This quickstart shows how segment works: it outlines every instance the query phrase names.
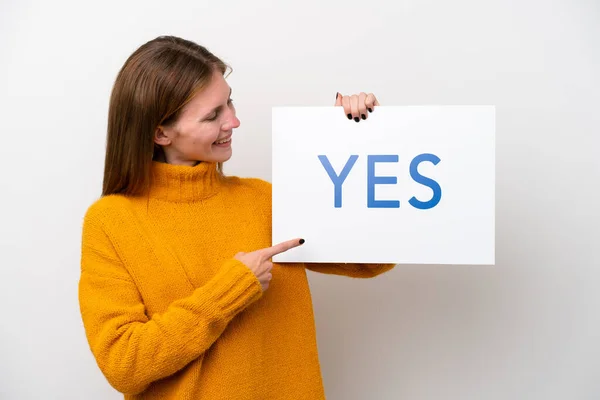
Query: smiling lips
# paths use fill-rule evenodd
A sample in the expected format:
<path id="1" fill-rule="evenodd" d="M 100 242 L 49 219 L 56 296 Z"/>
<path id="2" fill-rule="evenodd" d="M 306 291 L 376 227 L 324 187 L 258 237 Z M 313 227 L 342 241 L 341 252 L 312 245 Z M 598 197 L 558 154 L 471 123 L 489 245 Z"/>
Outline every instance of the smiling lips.
<path id="1" fill-rule="evenodd" d="M 223 146 L 224 145 L 228 145 L 231 141 L 231 135 L 226 138 L 218 141 L 214 142 L 215 145 Z"/>

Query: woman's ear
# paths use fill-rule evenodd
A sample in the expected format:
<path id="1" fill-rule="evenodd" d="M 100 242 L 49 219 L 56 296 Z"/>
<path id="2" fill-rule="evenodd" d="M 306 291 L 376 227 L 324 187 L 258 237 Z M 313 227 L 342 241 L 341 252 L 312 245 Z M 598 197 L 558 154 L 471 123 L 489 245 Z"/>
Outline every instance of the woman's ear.
<path id="1" fill-rule="evenodd" d="M 154 143 L 155 143 L 161 146 L 167 146 L 172 143 L 168 133 L 163 126 L 160 126 L 156 128 L 154 135 Z"/>

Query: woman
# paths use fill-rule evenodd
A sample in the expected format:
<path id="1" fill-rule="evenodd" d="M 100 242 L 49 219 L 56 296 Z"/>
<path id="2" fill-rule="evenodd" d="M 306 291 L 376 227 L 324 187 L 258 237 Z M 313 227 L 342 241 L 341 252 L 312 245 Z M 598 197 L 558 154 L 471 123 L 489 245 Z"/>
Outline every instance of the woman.
<path id="1" fill-rule="evenodd" d="M 271 247 L 271 185 L 262 180 L 224 176 L 221 165 L 231 157 L 232 131 L 240 125 L 230 98 L 231 90 L 225 80 L 226 65 L 202 46 L 176 37 L 159 37 L 143 45 L 129 57 L 116 79 L 110 101 L 106 157 L 102 197 L 88 208 L 83 225 L 79 301 L 87 339 L 99 366 L 111 385 L 130 399 L 324 399 L 324 394 L 318 360 L 314 323 L 306 270 L 363 278 L 372 277 L 391 269 L 394 265 L 316 264 L 271 264 L 270 257 L 304 243 L 300 237 Z M 365 119 L 378 103 L 373 95 L 345 96 L 337 95 L 335 104 L 344 108 L 344 118 Z"/>

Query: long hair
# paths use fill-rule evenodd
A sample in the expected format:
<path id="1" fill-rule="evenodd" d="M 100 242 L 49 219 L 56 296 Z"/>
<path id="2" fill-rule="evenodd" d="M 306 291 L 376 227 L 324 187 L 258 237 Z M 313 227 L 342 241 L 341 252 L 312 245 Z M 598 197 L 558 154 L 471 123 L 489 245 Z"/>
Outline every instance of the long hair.
<path id="1" fill-rule="evenodd" d="M 204 47 L 188 40 L 172 36 L 160 36 L 144 44 L 131 54 L 119 72 L 113 87 L 109 105 L 105 162 L 102 195 L 116 194 L 133 195 L 141 194 L 148 190 L 151 184 L 151 171 L 153 159 L 162 148 L 154 144 L 154 133 L 158 126 L 168 126 L 177 121 L 182 109 L 195 95 L 209 84 L 214 72 L 218 71 L 224 75 L 231 68 Z M 218 163 L 218 169 L 222 174 L 222 164 Z"/>

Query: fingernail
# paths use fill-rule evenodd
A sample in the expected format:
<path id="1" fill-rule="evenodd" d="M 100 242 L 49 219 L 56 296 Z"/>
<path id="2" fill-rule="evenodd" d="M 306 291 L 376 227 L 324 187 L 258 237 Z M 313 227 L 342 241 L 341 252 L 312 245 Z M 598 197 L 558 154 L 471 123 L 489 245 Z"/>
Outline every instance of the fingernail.
<path id="1" fill-rule="evenodd" d="M 358 122 L 361 120 L 357 117 L 356 117 L 353 119 L 357 122 Z"/>
<path id="2" fill-rule="evenodd" d="M 336 93 L 336 98 L 335 99 L 337 100 L 339 96 L 339 92 Z"/>
<path id="3" fill-rule="evenodd" d="M 361 114 L 362 119 L 365 120 L 366 118 L 365 114 Z"/>
<path id="4" fill-rule="evenodd" d="M 352 119 L 352 115 L 350 114 L 347 115 L 348 119 Z"/>
<path id="5" fill-rule="evenodd" d="M 372 113 L 374 111 L 370 108 L 368 108 L 368 111 Z"/>
<path id="6" fill-rule="evenodd" d="M 299 242 L 300 244 L 304 244 L 305 242 L 305 240 L 304 239 L 300 239 Z"/>

